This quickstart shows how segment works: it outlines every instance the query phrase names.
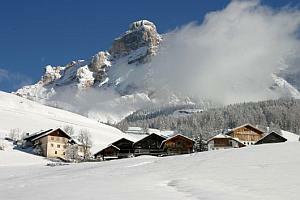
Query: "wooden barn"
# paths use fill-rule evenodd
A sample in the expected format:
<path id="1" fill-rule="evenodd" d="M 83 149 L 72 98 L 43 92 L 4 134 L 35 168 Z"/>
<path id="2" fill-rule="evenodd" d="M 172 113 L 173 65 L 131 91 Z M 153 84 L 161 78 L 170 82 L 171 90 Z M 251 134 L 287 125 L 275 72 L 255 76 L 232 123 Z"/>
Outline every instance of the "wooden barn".
<path id="1" fill-rule="evenodd" d="M 129 140 L 125 138 L 120 138 L 122 139 L 115 141 L 117 142 L 112 143 L 112 145 L 119 148 L 119 151 L 118 158 L 125 158 L 132 157 L 134 152 L 133 148 L 133 144 L 134 142 Z"/>
<path id="2" fill-rule="evenodd" d="M 254 144 L 264 136 L 264 131 L 261 130 L 250 124 L 244 124 L 244 125 L 237 127 L 229 131 L 229 132 L 225 134 L 228 135 L 239 140 L 241 142 L 246 145 L 252 145 Z"/>
<path id="3" fill-rule="evenodd" d="M 220 134 L 218 134 L 207 141 L 208 150 L 219 150 L 223 149 L 236 148 L 244 147 L 247 146 L 236 139 L 231 137 L 231 136 Z"/>
<path id="4" fill-rule="evenodd" d="M 288 140 L 274 131 L 266 135 L 255 143 L 255 145 L 269 143 L 278 143 L 285 142 Z"/>
<path id="5" fill-rule="evenodd" d="M 161 147 L 166 154 L 169 155 L 188 154 L 193 152 L 194 148 L 195 141 L 183 135 L 179 134 L 176 135 L 167 139 L 162 142 Z"/>
<path id="6" fill-rule="evenodd" d="M 167 139 L 164 137 L 153 133 L 138 141 L 133 144 L 134 151 L 134 155 L 136 156 L 143 155 L 152 155 L 157 156 L 162 154 L 163 152 L 162 148 L 161 147 L 162 142 Z"/>
<path id="7" fill-rule="evenodd" d="M 119 153 L 120 149 L 112 144 L 107 147 L 94 154 L 94 158 L 97 159 L 107 160 L 118 159 L 119 155 Z"/>

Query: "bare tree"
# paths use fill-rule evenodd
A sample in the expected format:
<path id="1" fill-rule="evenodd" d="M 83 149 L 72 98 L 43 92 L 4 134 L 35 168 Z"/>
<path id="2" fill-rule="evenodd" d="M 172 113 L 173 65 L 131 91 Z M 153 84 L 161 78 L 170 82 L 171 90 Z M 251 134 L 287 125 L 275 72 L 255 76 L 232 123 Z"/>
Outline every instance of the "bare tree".
<path id="1" fill-rule="evenodd" d="M 70 125 L 64 125 L 66 126 L 62 126 L 64 127 L 62 128 L 65 132 L 71 136 L 73 136 L 75 132 L 74 127 Z"/>
<path id="2" fill-rule="evenodd" d="M 15 129 L 10 129 L 9 136 L 10 139 L 14 141 L 18 141 L 16 140 L 20 139 L 21 135 L 21 130 L 17 128 L 13 128 Z"/>
<path id="3" fill-rule="evenodd" d="M 5 146 L 3 142 L 0 140 L 0 150 L 4 150 L 3 151 L 5 150 Z"/>
<path id="4" fill-rule="evenodd" d="M 91 156 L 90 149 L 92 145 L 91 137 L 90 133 L 87 129 L 83 129 L 81 130 L 80 131 L 80 132 L 78 136 L 78 140 L 81 144 L 79 145 L 82 145 L 83 151 L 83 156 L 84 158 L 82 159 L 86 160 Z"/>
<path id="5" fill-rule="evenodd" d="M 77 161 L 79 159 L 78 152 L 78 145 L 76 144 L 70 144 L 67 146 L 66 153 L 66 159 L 72 161 Z"/>

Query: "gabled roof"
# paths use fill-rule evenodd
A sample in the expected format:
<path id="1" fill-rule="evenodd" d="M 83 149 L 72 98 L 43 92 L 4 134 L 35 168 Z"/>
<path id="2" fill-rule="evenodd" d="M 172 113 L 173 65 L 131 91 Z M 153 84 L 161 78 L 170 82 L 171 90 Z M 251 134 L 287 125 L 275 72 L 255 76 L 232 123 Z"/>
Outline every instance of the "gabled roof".
<path id="1" fill-rule="evenodd" d="M 122 140 L 125 140 L 131 142 L 133 145 L 134 142 L 126 138 L 122 138 L 112 143 L 111 145 L 114 145 Z"/>
<path id="2" fill-rule="evenodd" d="M 165 136 L 159 135 L 155 133 L 151 133 L 151 134 L 135 142 L 133 145 L 135 145 L 135 144 L 147 139 L 148 138 L 153 136 L 154 135 L 155 135 L 165 140 L 166 139 L 167 139 Z"/>
<path id="3" fill-rule="evenodd" d="M 165 143 L 166 142 L 173 139 L 174 138 L 178 137 L 182 137 L 193 142 L 194 143 L 196 142 L 192 139 L 184 135 L 180 134 L 177 134 L 173 136 L 166 139 L 167 140 L 162 141 L 162 142 L 160 146 L 161 148 Z"/>
<path id="4" fill-rule="evenodd" d="M 194 143 L 196 142 L 192 139 L 184 135 L 180 134 L 177 134 L 173 136 L 168 138 L 167 139 L 163 141 L 161 145 L 162 145 L 167 141 L 172 140 L 174 138 L 178 137 L 182 137 L 193 142 Z"/>
<path id="5" fill-rule="evenodd" d="M 56 131 L 61 131 L 64 135 L 65 133 L 65 135 L 68 139 L 72 139 L 73 138 L 60 128 L 58 128 L 54 130 L 52 129 L 50 129 L 46 131 L 44 131 L 36 135 L 33 135 L 35 136 L 31 138 L 28 140 L 34 141 L 38 139 L 42 138 Z"/>
<path id="6" fill-rule="evenodd" d="M 208 140 L 207 139 L 207 143 L 214 139 L 224 138 L 225 139 L 229 139 L 233 140 L 237 142 L 243 146 L 247 146 L 241 142 L 236 138 L 230 137 L 232 136 L 221 134 L 219 134 L 213 137 Z"/>
<path id="7" fill-rule="evenodd" d="M 245 127 L 250 127 L 256 130 L 262 134 L 265 134 L 263 133 L 265 132 L 260 129 L 254 126 L 249 123 L 245 123 L 247 124 L 244 124 L 240 126 L 234 128 L 227 132 L 226 134 L 229 134 L 238 129 Z"/>
<path id="8" fill-rule="evenodd" d="M 54 129 L 49 129 L 47 130 L 42 130 L 38 132 L 32 134 L 26 137 L 24 137 L 24 140 L 31 140 L 37 137 L 38 137 L 43 134 L 53 130 Z"/>
<path id="9" fill-rule="evenodd" d="M 274 131 L 271 132 L 267 134 L 259 140 L 256 142 L 254 143 L 257 144 L 258 144 L 267 137 L 271 135 L 275 135 L 281 139 L 285 141 L 287 141 L 287 139 L 281 135 Z"/>
<path id="10" fill-rule="evenodd" d="M 206 141 L 208 142 L 214 139 L 219 138 L 224 138 L 235 139 L 233 137 L 226 135 L 219 133 L 221 134 L 215 135 L 217 136 L 212 137 Z"/>
<path id="11" fill-rule="evenodd" d="M 114 145 L 110 144 L 110 145 L 95 153 L 94 152 L 94 156 L 95 156 L 99 154 L 102 154 L 100 153 L 107 149 L 109 148 L 113 148 L 119 151 L 120 149 Z"/>

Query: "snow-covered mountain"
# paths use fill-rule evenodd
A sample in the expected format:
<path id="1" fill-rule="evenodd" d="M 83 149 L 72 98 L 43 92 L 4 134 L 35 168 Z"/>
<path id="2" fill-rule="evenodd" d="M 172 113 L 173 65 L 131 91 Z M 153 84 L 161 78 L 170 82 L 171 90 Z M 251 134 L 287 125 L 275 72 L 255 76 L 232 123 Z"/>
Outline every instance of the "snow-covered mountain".
<path id="1" fill-rule="evenodd" d="M 73 61 L 63 66 L 46 66 L 44 74 L 39 82 L 33 85 L 26 86 L 16 91 L 15 94 L 45 104 L 71 111 L 101 121 L 118 121 L 137 109 L 143 108 L 155 104 L 184 104 L 195 103 L 195 99 L 189 96 L 183 95 L 177 90 L 164 84 L 154 86 L 152 78 L 153 72 L 151 66 L 152 59 L 160 52 L 164 42 L 164 35 L 159 34 L 154 23 L 146 20 L 142 20 L 133 23 L 129 26 L 129 30 L 124 33 L 113 41 L 112 46 L 108 51 L 100 51 L 89 59 Z M 298 82 L 290 75 L 288 80 L 275 73 L 271 75 L 275 84 L 266 87 L 275 94 L 300 98 Z"/>

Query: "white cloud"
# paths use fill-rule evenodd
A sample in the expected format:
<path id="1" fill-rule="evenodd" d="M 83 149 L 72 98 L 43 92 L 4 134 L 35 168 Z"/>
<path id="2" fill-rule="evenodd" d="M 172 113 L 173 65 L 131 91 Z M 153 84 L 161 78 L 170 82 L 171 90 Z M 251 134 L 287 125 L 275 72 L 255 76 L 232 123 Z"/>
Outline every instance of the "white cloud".
<path id="1" fill-rule="evenodd" d="M 199 98 L 209 98 L 224 103 L 231 103 L 245 101 L 253 101 L 278 97 L 268 89 L 272 84 L 271 74 L 276 72 L 299 59 L 300 53 L 300 45 L 297 35 L 300 23 L 300 10 L 284 8 L 276 11 L 268 7 L 262 5 L 257 1 L 233 1 L 223 10 L 209 13 L 202 24 L 192 23 L 166 34 L 160 54 L 153 59 L 151 66 L 154 73 L 153 87 L 160 88 L 163 84 L 171 85 L 172 89 L 191 96 L 195 96 Z"/>

